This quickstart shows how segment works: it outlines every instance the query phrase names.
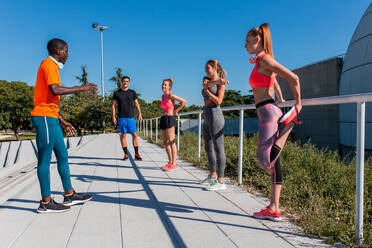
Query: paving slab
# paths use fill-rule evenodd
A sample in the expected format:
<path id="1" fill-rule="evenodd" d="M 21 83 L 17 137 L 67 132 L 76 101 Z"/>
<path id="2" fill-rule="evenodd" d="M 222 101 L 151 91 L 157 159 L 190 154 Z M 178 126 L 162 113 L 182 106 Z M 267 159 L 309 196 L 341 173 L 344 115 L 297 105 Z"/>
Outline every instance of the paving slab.
<path id="1" fill-rule="evenodd" d="M 128 136 L 128 148 L 131 155 L 127 161 L 122 160 L 123 154 L 118 134 L 103 134 L 81 139 L 78 147 L 78 140 L 69 153 L 69 159 L 72 183 L 76 192 L 93 194 L 93 199 L 83 205 L 73 206 L 70 211 L 57 214 L 37 214 L 36 209 L 39 205 L 40 191 L 35 171 L 34 176 L 18 185 L 23 188 L 0 205 L 0 247 L 136 247 L 306 247 L 328 247 L 322 240 L 302 234 L 300 229 L 287 221 L 277 223 L 252 219 L 252 212 L 262 207 L 267 203 L 267 199 L 253 195 L 232 184 L 228 183 L 226 190 L 218 192 L 206 192 L 198 182 L 208 174 L 205 170 L 200 169 L 187 162 L 179 160 L 179 168 L 171 172 L 164 172 L 160 169 L 167 161 L 165 150 L 140 138 L 140 151 L 143 161 L 133 161 L 134 152 L 130 136 Z M 54 159 L 51 165 L 51 189 L 56 201 L 63 202 L 63 190 Z"/>
<path id="2" fill-rule="evenodd" d="M 0 168 L 1 170 L 4 166 L 6 159 L 7 153 L 9 148 L 10 142 L 1 142 L 0 145 L 1 145 L 0 148 Z"/>
<path id="3" fill-rule="evenodd" d="M 37 161 L 37 155 L 36 151 L 33 146 L 30 140 L 25 140 L 20 143 L 20 145 L 19 150 L 16 159 L 15 157 L 15 161 L 14 166 L 19 167 L 33 163 L 36 161 Z"/>
<path id="4" fill-rule="evenodd" d="M 5 158 L 4 161 L 4 167 L 9 167 L 13 166 L 17 156 L 17 154 L 19 150 L 21 142 L 19 141 L 11 141 L 9 144 L 9 148 Z"/>

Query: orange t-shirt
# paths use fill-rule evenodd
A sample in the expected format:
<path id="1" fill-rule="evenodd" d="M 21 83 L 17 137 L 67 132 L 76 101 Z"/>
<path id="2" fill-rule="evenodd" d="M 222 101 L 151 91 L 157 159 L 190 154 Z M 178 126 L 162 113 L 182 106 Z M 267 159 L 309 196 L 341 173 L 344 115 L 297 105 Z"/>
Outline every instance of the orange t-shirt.
<path id="1" fill-rule="evenodd" d="M 58 69 L 59 69 L 58 65 L 50 58 L 48 56 L 41 64 L 38 70 L 34 94 L 34 108 L 31 113 L 31 116 L 44 116 L 58 118 L 59 108 L 58 106 L 60 98 L 59 96 L 54 96 L 50 90 L 48 86 L 52 84 L 56 84 L 61 85 Z"/>

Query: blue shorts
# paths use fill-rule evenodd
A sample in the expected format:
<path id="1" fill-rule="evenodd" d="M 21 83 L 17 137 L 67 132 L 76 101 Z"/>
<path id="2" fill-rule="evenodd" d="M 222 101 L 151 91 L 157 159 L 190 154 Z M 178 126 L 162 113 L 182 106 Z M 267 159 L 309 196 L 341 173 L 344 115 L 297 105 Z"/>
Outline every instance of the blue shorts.
<path id="1" fill-rule="evenodd" d="M 135 118 L 133 117 L 129 118 L 118 118 L 118 131 L 122 133 L 136 133 L 136 128 L 137 130 Z"/>

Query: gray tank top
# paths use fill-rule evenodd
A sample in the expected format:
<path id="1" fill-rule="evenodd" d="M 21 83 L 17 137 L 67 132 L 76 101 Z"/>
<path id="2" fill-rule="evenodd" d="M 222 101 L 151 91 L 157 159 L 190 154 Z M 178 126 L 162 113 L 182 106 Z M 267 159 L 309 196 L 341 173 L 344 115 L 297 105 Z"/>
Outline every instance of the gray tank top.
<path id="1" fill-rule="evenodd" d="M 214 87 L 209 88 L 209 91 L 213 94 L 217 96 L 217 85 L 212 86 Z M 210 100 L 210 98 L 208 94 L 204 91 L 204 88 L 202 91 L 202 95 L 205 101 L 206 100 Z"/>

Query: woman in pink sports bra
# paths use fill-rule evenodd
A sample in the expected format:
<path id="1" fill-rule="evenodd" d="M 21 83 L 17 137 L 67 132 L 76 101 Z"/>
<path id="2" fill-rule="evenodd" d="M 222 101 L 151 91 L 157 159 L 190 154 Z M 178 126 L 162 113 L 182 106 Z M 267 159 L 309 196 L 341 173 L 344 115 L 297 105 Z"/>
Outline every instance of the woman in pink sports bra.
<path id="1" fill-rule="evenodd" d="M 163 80 L 162 87 L 163 93 L 161 100 L 161 106 L 163 110 L 163 113 L 160 119 L 160 127 L 162 135 L 165 150 L 166 150 L 169 160 L 167 164 L 161 168 L 165 171 L 169 171 L 177 169 L 176 158 L 177 160 L 177 148 L 175 142 L 175 126 L 177 113 L 185 106 L 187 101 L 182 98 L 175 95 L 170 92 L 174 81 L 171 77 Z M 174 102 L 176 101 L 180 102 L 180 106 L 174 110 L 175 105 Z"/>
<path id="2" fill-rule="evenodd" d="M 255 212 L 253 216 L 260 219 L 269 219 L 275 221 L 281 220 L 281 216 L 279 208 L 279 202 L 282 183 L 282 176 L 279 156 L 285 144 L 289 134 L 297 121 L 297 114 L 302 110 L 300 88 L 300 82 L 298 76 L 274 60 L 272 49 L 270 31 L 266 22 L 260 26 L 252 29 L 246 34 L 245 47 L 249 54 L 256 54 L 256 56 L 250 59 L 250 63 L 256 63 L 250 77 L 249 82 L 253 90 L 254 99 L 259 120 L 258 147 L 258 158 L 259 166 L 263 169 L 269 170 L 271 174 L 271 184 L 272 191 L 270 204 L 259 212 Z M 278 98 L 278 102 L 283 101 L 281 95 L 280 88 L 276 80 L 276 74 L 288 81 L 295 98 L 296 104 L 289 113 L 283 116 L 282 112 L 274 100 L 273 93 L 274 89 Z M 284 127 L 279 133 L 279 127 L 280 123 L 284 123 Z"/>

